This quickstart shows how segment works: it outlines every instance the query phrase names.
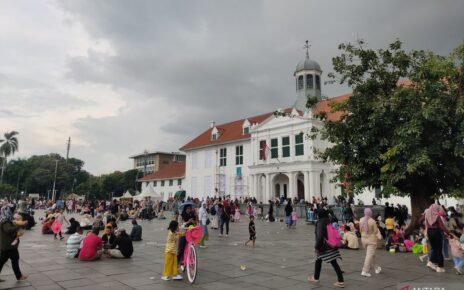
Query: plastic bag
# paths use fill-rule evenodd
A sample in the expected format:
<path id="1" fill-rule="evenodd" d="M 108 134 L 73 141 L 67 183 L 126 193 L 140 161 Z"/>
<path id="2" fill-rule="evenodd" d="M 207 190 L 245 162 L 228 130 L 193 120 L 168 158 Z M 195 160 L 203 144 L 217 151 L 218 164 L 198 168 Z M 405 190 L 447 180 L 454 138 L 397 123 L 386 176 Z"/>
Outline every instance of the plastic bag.
<path id="1" fill-rule="evenodd" d="M 421 254 L 423 250 L 423 245 L 422 245 L 418 243 L 417 243 L 413 245 L 412 249 L 412 253 L 415 254 Z"/>

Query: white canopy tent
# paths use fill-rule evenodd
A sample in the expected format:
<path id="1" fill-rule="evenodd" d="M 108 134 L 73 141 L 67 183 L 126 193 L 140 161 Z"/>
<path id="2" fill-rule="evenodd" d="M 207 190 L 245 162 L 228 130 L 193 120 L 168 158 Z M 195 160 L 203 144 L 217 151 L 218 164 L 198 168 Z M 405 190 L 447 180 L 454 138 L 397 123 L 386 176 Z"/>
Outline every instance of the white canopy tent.
<path id="1" fill-rule="evenodd" d="M 138 200 L 142 200 L 146 197 L 151 197 L 152 200 L 162 200 L 162 196 L 160 194 L 156 193 L 154 189 L 151 184 L 149 185 L 143 189 L 141 194 L 134 197 L 134 198 Z"/>
<path id="2" fill-rule="evenodd" d="M 124 193 L 124 195 L 120 197 L 124 198 L 133 198 L 133 197 L 128 190 Z"/>

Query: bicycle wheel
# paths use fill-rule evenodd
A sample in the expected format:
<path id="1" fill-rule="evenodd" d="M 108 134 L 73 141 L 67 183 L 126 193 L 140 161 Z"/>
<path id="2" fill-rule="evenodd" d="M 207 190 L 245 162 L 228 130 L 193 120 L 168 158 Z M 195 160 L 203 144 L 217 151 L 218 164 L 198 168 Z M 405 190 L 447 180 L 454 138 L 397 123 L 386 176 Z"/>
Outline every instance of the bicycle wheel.
<path id="1" fill-rule="evenodd" d="M 197 258 L 195 248 L 192 243 L 192 245 L 189 246 L 189 252 L 187 261 L 187 265 L 186 267 L 188 279 L 191 284 L 193 284 L 195 281 L 197 273 Z"/>

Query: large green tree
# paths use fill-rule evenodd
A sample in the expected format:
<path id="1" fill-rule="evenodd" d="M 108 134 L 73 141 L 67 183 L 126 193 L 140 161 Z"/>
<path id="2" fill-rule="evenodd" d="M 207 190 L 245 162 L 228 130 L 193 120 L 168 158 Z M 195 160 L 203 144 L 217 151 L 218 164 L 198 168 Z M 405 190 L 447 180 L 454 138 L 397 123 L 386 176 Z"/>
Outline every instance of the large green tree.
<path id="1" fill-rule="evenodd" d="M 3 182 L 3 178 L 5 169 L 7 165 L 7 160 L 10 155 L 14 155 L 14 154 L 19 148 L 19 143 L 17 138 L 18 132 L 14 131 L 10 131 L 12 132 L 8 132 L 4 133 L 4 139 L 0 139 L 0 153 L 2 164 L 1 163 L 0 184 L 4 183 Z"/>
<path id="2" fill-rule="evenodd" d="M 367 48 L 363 40 L 353 44 L 340 44 L 341 54 L 333 58 L 334 73 L 329 74 L 331 81 L 346 84 L 352 89 L 352 96 L 342 103 L 332 103 L 332 110 L 344 112 L 338 121 L 328 121 L 324 112 L 318 116 L 325 120 L 325 127 L 319 131 L 321 138 L 329 141 L 334 145 L 319 154 L 323 160 L 338 164 L 337 177 L 339 182 L 348 181 L 350 191 L 356 194 L 361 192 L 366 188 L 381 188 L 383 193 L 411 197 L 413 223 L 415 227 L 420 214 L 438 197 L 444 194 L 463 197 L 464 187 L 464 44 L 458 47 L 447 57 L 424 51 L 404 51 L 401 41 L 396 41 L 384 49 L 375 50 Z"/>

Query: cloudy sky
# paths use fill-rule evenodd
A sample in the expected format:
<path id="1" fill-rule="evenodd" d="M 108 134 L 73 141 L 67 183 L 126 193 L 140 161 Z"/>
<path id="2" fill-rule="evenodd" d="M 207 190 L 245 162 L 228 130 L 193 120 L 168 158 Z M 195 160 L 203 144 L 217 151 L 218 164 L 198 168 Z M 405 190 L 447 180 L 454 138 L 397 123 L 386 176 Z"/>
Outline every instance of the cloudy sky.
<path id="1" fill-rule="evenodd" d="M 303 45 L 307 38 L 312 45 L 309 56 L 319 62 L 325 74 L 331 71 L 331 58 L 337 54 L 337 45 L 342 42 L 353 42 L 359 37 L 367 41 L 371 47 L 380 48 L 400 37 L 407 49 L 426 49 L 445 55 L 464 40 L 464 1 L 264 1 L 115 1 L 64 1 L 44 0 L 38 1 L 0 1 L 0 133 L 12 130 L 19 131 L 20 150 L 17 157 L 55 152 L 65 155 L 65 144 L 69 135 L 72 139 L 71 156 L 84 160 L 88 171 L 97 174 L 130 169 L 131 163 L 127 156 L 146 150 L 174 151 L 207 128 L 211 121 L 224 122 L 270 111 L 292 105 L 295 98 L 293 72 L 296 65 L 304 56 Z M 330 97 L 346 92 L 348 88 L 325 85 L 322 93 Z"/>

